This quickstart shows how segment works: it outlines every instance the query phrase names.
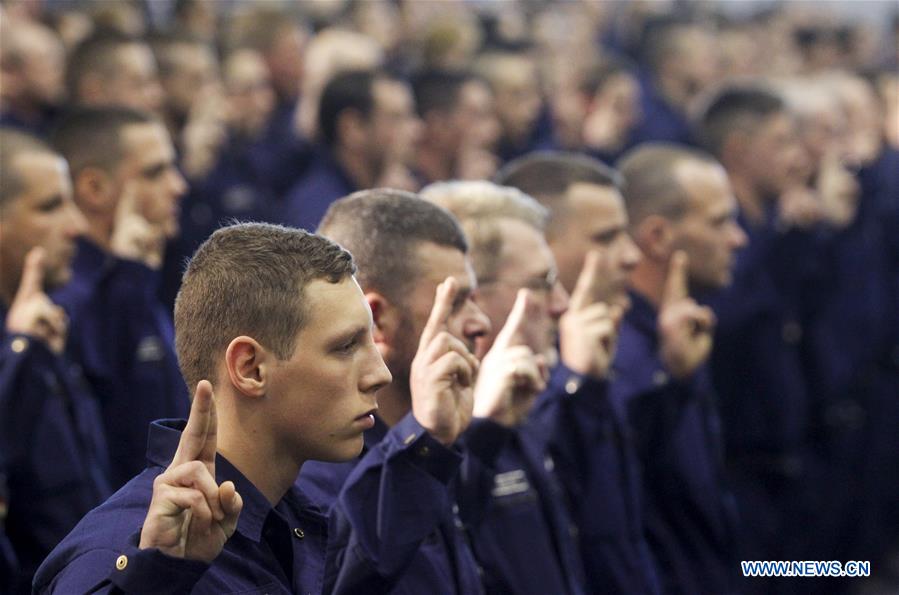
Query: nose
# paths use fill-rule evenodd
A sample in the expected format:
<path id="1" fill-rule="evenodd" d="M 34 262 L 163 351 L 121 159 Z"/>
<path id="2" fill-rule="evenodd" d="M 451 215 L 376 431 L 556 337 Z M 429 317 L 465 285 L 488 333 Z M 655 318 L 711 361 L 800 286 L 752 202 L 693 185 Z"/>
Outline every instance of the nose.
<path id="1" fill-rule="evenodd" d="M 491 332 L 492 326 L 488 317 L 478 305 L 470 299 L 467 304 L 468 311 L 463 329 L 464 336 L 472 343 L 478 338 L 487 335 Z"/>
<path id="2" fill-rule="evenodd" d="M 550 317 L 555 320 L 561 317 L 567 310 L 569 302 L 569 295 L 560 281 L 556 280 L 550 293 L 548 304 L 548 312 Z"/>
<path id="3" fill-rule="evenodd" d="M 177 168 L 173 166 L 169 171 L 169 186 L 171 194 L 177 199 L 184 195 L 187 191 L 188 187 L 186 181 Z"/>
<path id="4" fill-rule="evenodd" d="M 642 252 L 633 240 L 629 234 L 625 234 L 624 244 L 622 254 L 622 266 L 629 271 L 635 268 L 642 258 Z"/>
<path id="5" fill-rule="evenodd" d="M 739 224 L 733 222 L 730 224 L 731 228 L 730 236 L 731 240 L 730 244 L 733 249 L 737 249 L 746 245 L 748 241 L 748 237 Z"/>
<path id="6" fill-rule="evenodd" d="M 366 361 L 366 367 L 360 378 L 360 391 L 366 394 L 374 394 L 392 382 L 392 375 L 376 346 L 372 343 L 370 346 L 370 351 L 369 356 Z"/>
<path id="7" fill-rule="evenodd" d="M 68 208 L 68 224 L 66 228 L 66 236 L 73 239 L 87 233 L 88 227 L 87 221 L 85 217 L 77 206 L 73 201 L 69 201 Z"/>

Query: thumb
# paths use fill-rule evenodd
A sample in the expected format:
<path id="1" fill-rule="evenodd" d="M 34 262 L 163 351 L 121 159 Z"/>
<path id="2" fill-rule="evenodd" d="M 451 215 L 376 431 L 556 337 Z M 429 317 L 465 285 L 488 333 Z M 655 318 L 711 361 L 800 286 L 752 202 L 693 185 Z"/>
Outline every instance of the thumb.
<path id="1" fill-rule="evenodd" d="M 674 253 L 671 258 L 662 296 L 662 307 L 689 297 L 687 277 L 688 258 L 685 252 L 679 250 Z"/>
<path id="2" fill-rule="evenodd" d="M 116 209 L 115 217 L 116 223 L 116 228 L 123 221 L 134 215 L 140 216 L 137 197 L 136 186 L 134 182 L 130 180 L 124 184 Z"/>
<path id="3" fill-rule="evenodd" d="M 27 253 L 24 263 L 22 274 L 16 295 L 14 300 L 28 298 L 36 294 L 43 293 L 43 286 L 45 271 L 44 263 L 45 259 L 45 250 L 41 247 L 34 247 Z"/>
<path id="4" fill-rule="evenodd" d="M 518 289 L 516 300 L 511 311 L 507 318 L 503 327 L 497 336 L 494 342 L 494 346 L 499 346 L 504 348 L 516 345 L 523 345 L 527 343 L 525 330 L 528 318 L 527 314 L 533 301 L 531 291 L 525 288 Z"/>

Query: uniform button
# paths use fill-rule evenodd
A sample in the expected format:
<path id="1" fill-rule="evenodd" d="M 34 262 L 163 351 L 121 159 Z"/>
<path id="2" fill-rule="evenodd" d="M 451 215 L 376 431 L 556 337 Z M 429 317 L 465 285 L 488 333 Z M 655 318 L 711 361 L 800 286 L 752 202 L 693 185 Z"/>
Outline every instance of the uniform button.
<path id="1" fill-rule="evenodd" d="M 458 504 L 453 504 L 452 507 L 452 511 L 454 515 L 458 514 L 459 512 L 459 508 Z"/>
<path id="2" fill-rule="evenodd" d="M 802 327 L 795 321 L 787 321 L 782 328 L 782 338 L 785 343 L 796 345 L 802 339 Z"/>
<path id="3" fill-rule="evenodd" d="M 417 434 L 413 433 L 412 433 L 405 438 L 403 442 L 404 442 L 405 445 L 411 444 L 410 443 L 415 440 Z"/>
<path id="4" fill-rule="evenodd" d="M 418 450 L 418 455 L 422 457 L 426 457 L 430 455 L 430 450 L 428 446 L 426 445 L 422 445 Z"/>
<path id="5" fill-rule="evenodd" d="M 27 339 L 19 337 L 12 341 L 10 346 L 12 351 L 15 353 L 20 353 L 27 348 L 29 343 Z"/>
<path id="6" fill-rule="evenodd" d="M 567 394 L 572 395 L 576 393 L 580 387 L 580 382 L 575 378 L 570 378 L 566 383 L 564 388 Z"/>
<path id="7" fill-rule="evenodd" d="M 120 555 L 116 561 L 116 566 L 117 570 L 122 571 L 127 567 L 128 563 L 128 559 L 126 555 Z"/>
<path id="8" fill-rule="evenodd" d="M 579 530 L 578 526 L 573 523 L 570 523 L 568 529 L 569 529 L 569 533 L 571 537 L 576 538 L 579 536 Z"/>
<path id="9" fill-rule="evenodd" d="M 548 455 L 544 457 L 544 467 L 546 471 L 551 472 L 554 470 L 554 461 L 552 457 Z"/>
<path id="10" fill-rule="evenodd" d="M 653 374 L 652 379 L 654 386 L 661 386 L 665 384 L 669 381 L 669 375 L 665 371 L 661 370 L 656 370 Z"/>
<path id="11" fill-rule="evenodd" d="M 304 531 L 300 528 L 298 527 L 293 530 L 293 532 L 296 538 L 301 539 L 302 539 L 306 536 L 305 535 Z"/>

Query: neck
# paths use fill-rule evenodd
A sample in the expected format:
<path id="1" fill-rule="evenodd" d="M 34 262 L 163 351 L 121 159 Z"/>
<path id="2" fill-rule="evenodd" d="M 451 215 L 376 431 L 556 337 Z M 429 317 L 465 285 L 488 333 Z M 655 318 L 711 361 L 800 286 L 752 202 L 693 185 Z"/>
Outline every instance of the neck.
<path id="1" fill-rule="evenodd" d="M 110 246 L 113 228 L 113 222 L 111 218 L 92 218 L 88 218 L 88 229 L 86 234 L 86 238 L 93 243 L 106 252 L 110 252 Z"/>
<path id="2" fill-rule="evenodd" d="M 659 93 L 666 101 L 670 105 L 682 113 L 686 112 L 688 103 L 690 98 L 683 84 L 674 78 L 660 73 L 656 78 L 656 87 Z"/>
<path id="3" fill-rule="evenodd" d="M 359 152 L 340 146 L 335 149 L 334 156 L 337 162 L 343 169 L 353 182 L 356 188 L 369 188 L 374 186 L 377 177 L 377 173 L 371 165 Z"/>
<path id="4" fill-rule="evenodd" d="M 242 411 L 238 412 L 226 404 L 227 399 L 217 399 L 219 422 L 217 450 L 249 480 L 265 497 L 272 506 L 276 505 L 295 482 L 304 461 L 299 461 L 280 448 L 269 432 L 259 431 L 256 422 L 261 416 L 260 412 Z"/>
<path id="5" fill-rule="evenodd" d="M 734 193 L 741 212 L 748 220 L 754 224 L 761 224 L 764 220 L 764 199 L 747 177 L 741 175 L 737 172 L 728 172 Z"/>
<path id="6" fill-rule="evenodd" d="M 631 274 L 629 279 L 632 289 L 646 299 L 658 310 L 663 294 L 666 274 L 665 267 L 649 261 L 649 257 L 644 257 Z"/>
<path id="7" fill-rule="evenodd" d="M 396 425 L 400 420 L 408 414 L 411 409 L 411 399 L 407 388 L 399 387 L 395 378 L 394 383 L 382 389 L 378 393 L 378 417 L 389 427 Z"/>

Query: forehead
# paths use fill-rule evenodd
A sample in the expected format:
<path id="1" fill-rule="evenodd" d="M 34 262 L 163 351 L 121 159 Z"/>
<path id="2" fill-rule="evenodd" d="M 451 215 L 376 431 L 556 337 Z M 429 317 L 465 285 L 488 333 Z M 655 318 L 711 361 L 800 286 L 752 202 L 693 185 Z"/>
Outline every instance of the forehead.
<path id="1" fill-rule="evenodd" d="M 385 109 L 412 109 L 413 99 L 411 91 L 405 83 L 399 81 L 388 79 L 376 79 L 372 88 L 374 102 L 376 108 Z"/>
<path id="2" fill-rule="evenodd" d="M 414 249 L 416 256 L 417 277 L 419 281 L 431 281 L 436 285 L 448 277 L 455 277 L 462 288 L 470 288 L 472 283 L 472 274 L 470 265 L 465 254 L 454 247 L 443 246 L 430 242 L 421 242 Z"/>
<path id="3" fill-rule="evenodd" d="M 44 152 L 26 152 L 17 156 L 13 161 L 13 165 L 22 182 L 23 192 L 17 197 L 26 201 L 43 199 L 59 194 L 67 195 L 71 193 L 71 185 L 67 163 L 62 157 Z"/>
<path id="4" fill-rule="evenodd" d="M 736 204 L 730 185 L 728 177 L 723 167 L 717 164 L 700 162 L 695 160 L 684 160 L 675 166 L 675 178 L 687 194 L 689 212 L 716 214 L 733 210 Z"/>
<path id="5" fill-rule="evenodd" d="M 502 239 L 502 246 L 500 258 L 500 267 L 508 274 L 519 274 L 523 276 L 546 273 L 553 265 L 552 255 L 542 232 L 521 221 L 512 219 L 502 219 L 496 224 Z"/>
<path id="6" fill-rule="evenodd" d="M 566 194 L 566 205 L 569 217 L 575 220 L 591 226 L 606 225 L 622 225 L 626 223 L 627 216 L 622 197 L 618 189 L 611 186 L 604 186 L 588 183 L 576 183 L 569 186 Z"/>
<path id="7" fill-rule="evenodd" d="M 149 122 L 129 125 L 122 130 L 122 138 L 126 160 L 131 163 L 144 164 L 156 163 L 162 160 L 168 160 L 175 153 L 168 132 L 160 122 Z"/>
<path id="8" fill-rule="evenodd" d="M 333 336 L 341 334 L 347 330 L 363 326 L 371 326 L 371 311 L 357 282 L 354 277 L 348 276 L 336 284 L 324 279 L 316 279 L 306 284 L 303 294 L 307 317 L 306 323 L 300 332 L 300 336 L 312 337 Z"/>
<path id="9" fill-rule="evenodd" d="M 257 52 L 242 51 L 232 56 L 227 62 L 225 73 L 227 77 L 227 82 L 233 84 L 242 84 L 248 82 L 254 82 L 260 80 L 267 79 L 267 68 L 261 56 Z"/>
<path id="10" fill-rule="evenodd" d="M 459 91 L 459 104 L 469 105 L 473 104 L 478 105 L 489 104 L 492 98 L 492 94 L 487 84 L 481 80 L 474 79 L 466 82 L 462 85 Z"/>
<path id="11" fill-rule="evenodd" d="M 135 43 L 129 43 L 118 46 L 116 49 L 117 61 L 121 70 L 125 70 L 132 74 L 136 73 L 148 76 L 155 75 L 156 69 L 156 65 L 151 50 L 143 44 Z"/>

